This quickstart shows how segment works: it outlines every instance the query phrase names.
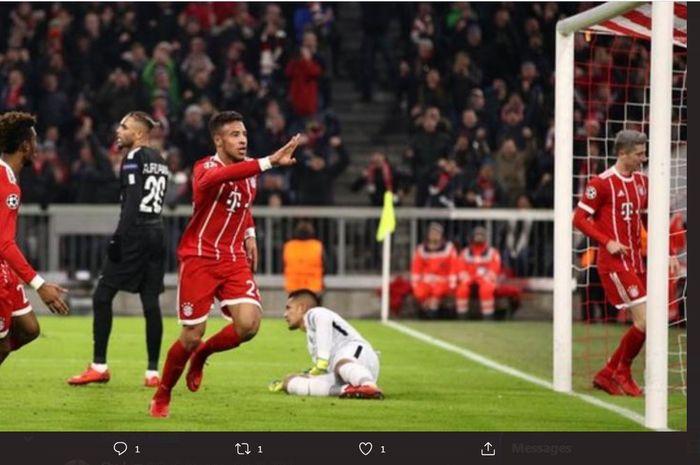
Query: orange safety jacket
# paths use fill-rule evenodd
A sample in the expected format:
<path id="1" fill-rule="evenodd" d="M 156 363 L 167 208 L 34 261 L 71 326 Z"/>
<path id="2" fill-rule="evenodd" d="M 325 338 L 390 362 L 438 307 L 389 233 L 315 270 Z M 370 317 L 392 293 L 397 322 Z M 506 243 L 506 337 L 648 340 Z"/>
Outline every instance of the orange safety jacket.
<path id="1" fill-rule="evenodd" d="M 319 294 L 323 289 L 323 244 L 317 239 L 292 239 L 285 243 L 283 249 L 283 257 L 285 284 L 285 288 L 288 293 L 299 289 L 308 289 Z"/>

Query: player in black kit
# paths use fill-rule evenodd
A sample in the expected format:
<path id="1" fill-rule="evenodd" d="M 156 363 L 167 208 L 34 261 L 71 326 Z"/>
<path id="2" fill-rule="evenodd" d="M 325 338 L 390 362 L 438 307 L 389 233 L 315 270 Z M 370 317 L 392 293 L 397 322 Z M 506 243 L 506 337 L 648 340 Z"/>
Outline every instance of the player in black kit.
<path id="1" fill-rule="evenodd" d="M 108 341 L 112 324 L 112 300 L 119 290 L 140 294 L 146 323 L 146 337 L 148 356 L 148 365 L 144 384 L 148 387 L 157 387 L 159 383 L 158 364 L 163 330 L 159 298 L 164 289 L 163 283 L 165 262 L 164 230 L 161 215 L 169 173 L 165 160 L 158 151 L 148 146 L 150 131 L 156 124 L 147 113 L 136 111 L 127 114 L 121 121 L 117 130 L 117 145 L 127 152 L 121 163 L 121 213 L 118 226 L 108 246 L 106 260 L 93 295 L 94 318 L 93 323 L 93 361 L 83 373 L 67 380 L 70 385 L 108 382 L 110 378 L 106 358 Z"/>

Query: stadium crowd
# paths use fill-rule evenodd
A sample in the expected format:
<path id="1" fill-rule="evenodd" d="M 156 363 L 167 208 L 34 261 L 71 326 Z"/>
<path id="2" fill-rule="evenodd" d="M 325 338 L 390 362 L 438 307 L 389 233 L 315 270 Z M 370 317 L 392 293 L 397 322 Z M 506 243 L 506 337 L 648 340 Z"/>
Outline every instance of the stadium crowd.
<path id="1" fill-rule="evenodd" d="M 190 203 L 189 174 L 195 160 L 213 151 L 207 127 L 208 118 L 218 109 L 236 109 L 246 117 L 250 154 L 269 154 L 296 132 L 304 133 L 298 167 L 289 178 L 274 173 L 264 177 L 260 200 L 272 205 L 294 202 L 308 205 L 318 201 L 332 203 L 332 192 L 327 196 L 318 196 L 319 178 L 331 179 L 348 164 L 337 117 L 329 111 L 331 100 L 331 67 L 338 45 L 332 8 L 313 3 L 287 4 L 249 4 L 242 2 L 202 3 L 19 3 L 0 6 L 0 111 L 21 110 L 36 113 L 39 123 L 40 157 L 22 176 L 23 203 L 118 203 L 120 154 L 114 144 L 114 133 L 121 117 L 133 109 L 143 109 L 161 124 L 152 142 L 163 151 L 172 174 L 166 204 Z M 328 181 L 321 188 L 329 190 Z"/>
<path id="2" fill-rule="evenodd" d="M 161 147 L 172 172 L 167 201 L 169 205 L 190 202 L 189 172 L 196 159 L 212 151 L 206 124 L 214 110 L 235 108 L 247 118 L 250 154 L 269 154 L 297 131 L 304 134 L 299 164 L 290 174 L 270 173 L 260 180 L 259 204 L 333 205 L 334 181 L 352 162 L 341 137 L 341 116 L 333 112 L 333 82 L 341 75 L 355 79 L 363 100 L 371 101 L 378 84 L 395 91 L 398 112 L 406 121 L 402 129 L 408 142 L 399 162 L 390 163 L 386 153 L 378 150 L 354 188 L 368 190 L 371 204 L 379 205 L 385 188 L 392 187 L 399 202 L 420 206 L 549 208 L 553 202 L 553 113 L 555 24 L 559 18 L 591 7 L 590 3 L 361 3 L 361 56 L 345 57 L 341 52 L 341 35 L 337 23 L 337 4 L 303 3 L 37 3 L 24 2 L 0 6 L 0 111 L 27 110 L 38 114 L 41 157 L 22 177 L 24 203 L 117 203 L 119 154 L 114 145 L 114 129 L 127 110 L 144 109 L 162 124 L 153 142 Z M 589 95 L 577 95 L 576 134 L 582 138 L 602 136 L 602 124 L 627 91 L 619 83 L 642 81 L 649 54 L 641 47 L 617 41 L 617 48 L 596 47 L 579 36 L 576 45 L 577 62 L 595 65 L 576 67 L 580 82 L 589 82 Z M 609 70 L 623 60 L 631 61 L 630 76 Z M 400 34 L 391 34 L 391 21 L 398 21 Z"/>

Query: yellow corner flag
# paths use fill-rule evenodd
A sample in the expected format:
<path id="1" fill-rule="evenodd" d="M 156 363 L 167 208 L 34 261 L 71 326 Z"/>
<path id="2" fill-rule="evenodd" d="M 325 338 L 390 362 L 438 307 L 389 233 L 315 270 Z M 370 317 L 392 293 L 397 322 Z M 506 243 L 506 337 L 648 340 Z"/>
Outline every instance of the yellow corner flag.
<path id="1" fill-rule="evenodd" d="M 384 195 L 384 200 L 382 213 L 376 235 L 377 241 L 382 242 L 387 235 L 394 232 L 396 225 L 396 221 L 393 203 L 393 193 L 390 191 L 386 191 Z"/>

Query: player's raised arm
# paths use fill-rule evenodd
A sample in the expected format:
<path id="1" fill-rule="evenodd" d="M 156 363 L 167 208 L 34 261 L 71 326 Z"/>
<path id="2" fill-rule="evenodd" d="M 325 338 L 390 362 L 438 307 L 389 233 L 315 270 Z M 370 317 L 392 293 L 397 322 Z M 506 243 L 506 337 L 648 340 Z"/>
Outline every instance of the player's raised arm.
<path id="1" fill-rule="evenodd" d="M 298 145 L 300 137 L 298 133 L 288 143 L 271 155 L 257 160 L 246 160 L 247 154 L 247 131 L 241 114 L 232 111 L 218 112 L 210 119 L 209 126 L 210 134 L 216 148 L 216 160 L 208 161 L 202 165 L 202 169 L 195 170 L 194 183 L 197 190 L 207 190 L 226 182 L 238 181 L 255 175 L 277 166 L 289 166 L 295 163 L 294 152 Z"/>

